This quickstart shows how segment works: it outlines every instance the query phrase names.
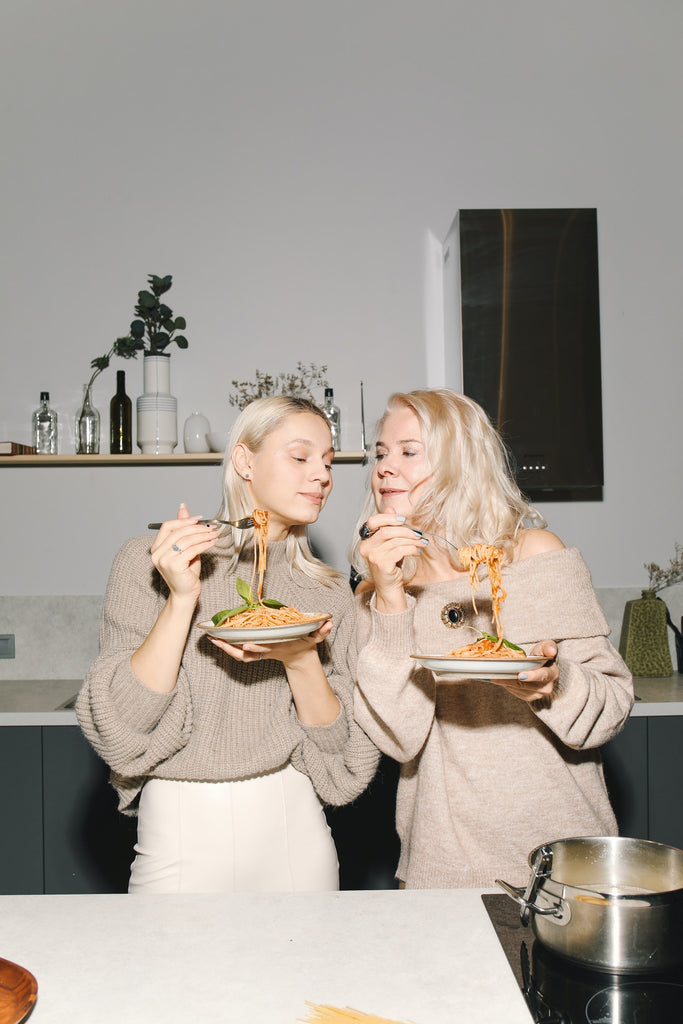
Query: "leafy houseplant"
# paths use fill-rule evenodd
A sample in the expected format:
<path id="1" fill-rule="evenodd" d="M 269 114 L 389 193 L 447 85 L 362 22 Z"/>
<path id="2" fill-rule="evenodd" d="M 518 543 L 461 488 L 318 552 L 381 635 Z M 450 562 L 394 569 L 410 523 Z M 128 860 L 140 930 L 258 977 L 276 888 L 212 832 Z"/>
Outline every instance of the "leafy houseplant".
<path id="1" fill-rule="evenodd" d="M 142 350 L 152 355 L 162 354 L 173 341 L 182 349 L 186 349 L 189 343 L 184 335 L 176 335 L 176 331 L 186 329 L 186 320 L 182 317 L 173 318 L 173 311 L 166 305 L 160 302 L 160 296 L 168 291 L 172 284 L 171 274 L 163 277 L 149 275 L 148 280 L 151 291 L 138 291 L 138 301 L 135 307 L 136 318 L 131 322 L 129 334 L 116 340 L 108 352 L 92 360 L 91 367 L 93 371 L 86 387 L 89 394 L 96 377 L 109 366 L 112 356 L 117 356 L 127 359 L 137 357 L 137 353 Z"/>
<path id="2" fill-rule="evenodd" d="M 169 291 L 172 285 L 172 276 L 148 275 L 148 289 L 138 291 L 138 301 L 134 308 L 135 317 L 131 323 L 129 333 L 117 339 L 107 353 L 91 361 L 92 374 L 84 390 L 83 404 L 76 418 L 76 449 L 79 453 L 85 451 L 80 439 L 81 430 L 79 425 L 92 414 L 91 402 L 92 386 L 97 376 L 109 366 L 111 357 L 136 358 L 139 351 L 151 356 L 170 355 L 165 351 L 173 342 L 181 349 L 186 349 L 189 343 L 185 335 L 177 332 L 186 330 L 186 319 L 180 316 L 174 317 L 173 310 L 161 301 L 161 297 Z"/>
<path id="3" fill-rule="evenodd" d="M 134 345 L 135 351 L 144 350 L 147 355 L 169 354 L 164 351 L 174 341 L 180 349 L 186 349 L 189 343 L 185 335 L 175 333 L 186 329 L 186 321 L 184 317 L 174 317 L 173 310 L 161 300 L 161 296 L 168 292 L 172 285 L 172 276 L 148 275 L 149 290 L 138 291 L 138 300 L 134 310 L 136 315 L 130 326 L 129 336 L 117 339 L 116 345 L 127 343 Z"/>
<path id="4" fill-rule="evenodd" d="M 283 395 L 316 401 L 312 389 L 316 387 L 324 388 L 329 385 L 325 377 L 327 365 L 319 366 L 313 363 L 308 366 L 298 361 L 296 373 L 280 373 L 275 376 L 256 370 L 255 382 L 232 380 L 232 385 L 236 390 L 229 395 L 230 405 L 243 409 L 254 400 L 275 395 Z"/>

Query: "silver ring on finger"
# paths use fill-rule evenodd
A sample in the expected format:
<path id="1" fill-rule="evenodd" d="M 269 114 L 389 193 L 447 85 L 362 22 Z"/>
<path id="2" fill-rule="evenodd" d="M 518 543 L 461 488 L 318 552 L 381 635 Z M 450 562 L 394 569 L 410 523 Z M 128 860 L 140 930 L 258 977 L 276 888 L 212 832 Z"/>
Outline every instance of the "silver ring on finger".
<path id="1" fill-rule="evenodd" d="M 175 543 L 173 543 L 172 548 L 175 552 L 180 552 L 183 550 Z"/>

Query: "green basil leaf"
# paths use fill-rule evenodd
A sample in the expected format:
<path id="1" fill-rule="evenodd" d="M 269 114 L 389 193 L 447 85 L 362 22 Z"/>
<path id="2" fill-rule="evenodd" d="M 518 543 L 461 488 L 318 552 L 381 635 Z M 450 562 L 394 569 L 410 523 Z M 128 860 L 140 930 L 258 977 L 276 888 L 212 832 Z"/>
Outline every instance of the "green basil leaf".
<path id="1" fill-rule="evenodd" d="M 523 654 L 525 653 L 523 649 L 504 638 L 502 640 L 502 644 L 510 649 L 517 651 Z M 495 636 L 482 631 L 481 634 L 482 638 L 486 639 L 492 642 L 497 643 L 499 638 Z"/>
<path id="2" fill-rule="evenodd" d="M 525 653 L 523 649 L 504 638 L 503 637 L 502 644 L 513 650 L 517 651 L 523 654 Z"/>
<path id="3" fill-rule="evenodd" d="M 240 578 L 236 578 L 236 588 L 240 597 L 250 605 L 254 605 L 254 600 L 251 588 L 248 583 Z"/>
<path id="4" fill-rule="evenodd" d="M 213 615 L 211 620 L 215 626 L 219 626 L 224 622 L 231 617 L 249 609 L 252 605 L 245 603 L 232 609 L 222 611 Z"/>
<path id="5" fill-rule="evenodd" d="M 278 601 L 275 599 L 269 599 L 267 598 L 262 600 L 262 604 L 268 607 L 275 608 L 281 608 L 286 606 L 283 603 Z"/>

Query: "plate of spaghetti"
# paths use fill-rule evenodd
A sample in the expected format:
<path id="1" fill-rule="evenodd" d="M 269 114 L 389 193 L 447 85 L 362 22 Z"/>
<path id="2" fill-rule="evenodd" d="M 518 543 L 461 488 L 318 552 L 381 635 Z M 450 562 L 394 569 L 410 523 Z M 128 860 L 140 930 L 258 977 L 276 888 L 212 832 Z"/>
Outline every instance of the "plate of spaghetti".
<path id="1" fill-rule="evenodd" d="M 412 654 L 411 657 L 438 676 L 457 676 L 463 679 L 516 679 L 518 674 L 538 667 L 546 662 L 547 658 L 540 656 L 490 656 L 464 657 L 451 654 L 438 655 L 426 654 Z"/>
<path id="2" fill-rule="evenodd" d="M 267 562 L 267 540 L 269 513 L 264 510 L 255 509 L 253 513 L 255 536 L 255 558 L 251 584 L 237 577 L 236 588 L 242 603 L 232 608 L 215 613 L 210 620 L 198 623 L 198 627 L 208 634 L 235 644 L 249 642 L 271 644 L 299 638 L 310 634 L 332 616 L 325 613 L 304 613 L 275 599 L 263 597 L 263 588 Z M 257 579 L 257 588 L 255 596 L 252 587 Z"/>
<path id="3" fill-rule="evenodd" d="M 288 607 L 287 610 L 297 617 L 290 623 L 278 625 L 235 626 L 215 626 L 212 621 L 203 622 L 198 624 L 198 628 L 203 629 L 207 634 L 227 641 L 234 644 L 251 643 L 273 644 L 295 639 L 308 635 L 330 618 L 330 614 L 318 615 L 306 615 Z"/>
<path id="4" fill-rule="evenodd" d="M 491 545 L 475 544 L 470 547 L 460 548 L 458 552 L 460 563 L 468 573 L 473 607 L 476 615 L 475 591 L 479 588 L 478 570 L 481 565 L 486 569 L 492 594 L 492 617 L 498 633 L 497 637 L 481 630 L 478 639 L 447 654 L 413 654 L 410 656 L 437 675 L 459 676 L 463 679 L 515 679 L 519 673 L 534 669 L 549 660 L 542 656 L 528 656 L 523 649 L 504 638 L 501 619 L 501 607 L 506 597 L 502 576 L 504 553 L 501 548 Z"/>

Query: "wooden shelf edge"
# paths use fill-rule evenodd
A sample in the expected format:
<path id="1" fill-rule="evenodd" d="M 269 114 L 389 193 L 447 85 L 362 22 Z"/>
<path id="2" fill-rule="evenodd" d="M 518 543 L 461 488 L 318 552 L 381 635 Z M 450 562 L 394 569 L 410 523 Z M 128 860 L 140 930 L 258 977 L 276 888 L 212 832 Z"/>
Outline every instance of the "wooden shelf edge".
<path id="1" fill-rule="evenodd" d="M 60 467 L 160 465 L 220 465 L 223 460 L 223 453 L 183 453 L 159 455 L 138 454 L 124 455 L 101 454 L 97 455 L 56 455 L 0 456 L 0 467 Z M 336 452 L 334 464 L 364 463 L 368 460 L 365 452 Z"/>

